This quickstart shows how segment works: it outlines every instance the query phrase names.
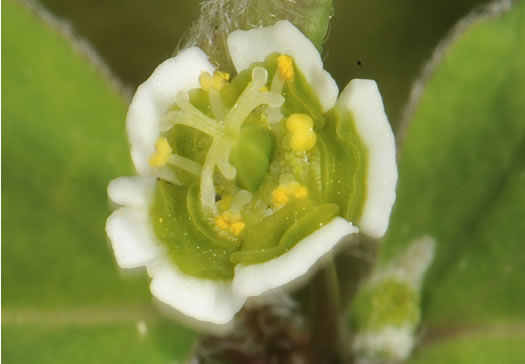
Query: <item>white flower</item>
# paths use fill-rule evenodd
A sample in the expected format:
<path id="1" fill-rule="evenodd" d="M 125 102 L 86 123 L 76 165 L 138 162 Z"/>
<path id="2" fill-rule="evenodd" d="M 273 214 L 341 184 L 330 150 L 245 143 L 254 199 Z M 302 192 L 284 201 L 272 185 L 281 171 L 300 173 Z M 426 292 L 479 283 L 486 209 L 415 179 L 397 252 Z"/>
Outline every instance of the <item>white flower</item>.
<path id="1" fill-rule="evenodd" d="M 395 195 L 397 176 L 394 140 L 376 84 L 369 80 L 352 80 L 339 96 L 336 83 L 323 68 L 321 57 L 311 42 L 289 22 L 281 21 L 270 27 L 232 32 L 227 41 L 230 55 L 237 72 L 235 79 L 215 69 L 204 52 L 197 48 L 189 48 L 162 63 L 138 89 L 129 108 L 127 123 L 132 159 L 139 176 L 118 178 L 110 183 L 108 193 L 111 200 L 121 206 L 108 219 L 106 228 L 118 263 L 122 268 L 146 267 L 152 279 L 151 290 L 156 298 L 191 318 L 216 324 L 228 323 L 249 297 L 257 296 L 290 283 L 309 272 L 314 264 L 331 251 L 343 237 L 360 231 L 378 239 L 386 231 Z"/>

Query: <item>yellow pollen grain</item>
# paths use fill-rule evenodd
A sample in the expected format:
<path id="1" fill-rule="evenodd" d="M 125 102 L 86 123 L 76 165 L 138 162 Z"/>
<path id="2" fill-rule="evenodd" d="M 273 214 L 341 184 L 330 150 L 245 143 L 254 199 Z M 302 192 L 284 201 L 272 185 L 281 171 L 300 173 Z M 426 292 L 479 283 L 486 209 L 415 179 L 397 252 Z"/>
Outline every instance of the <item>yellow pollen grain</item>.
<path id="1" fill-rule="evenodd" d="M 213 76 L 208 72 L 202 71 L 200 75 L 199 80 L 200 85 L 203 90 L 209 92 L 212 88 L 216 90 L 220 90 L 224 87 L 225 83 L 229 81 L 230 77 L 228 73 L 220 71 L 214 72 Z"/>
<path id="2" fill-rule="evenodd" d="M 306 130 L 313 128 L 313 120 L 309 115 L 301 113 L 294 113 L 289 116 L 286 121 L 286 125 L 287 129 L 291 132 Z"/>
<path id="3" fill-rule="evenodd" d="M 230 79 L 230 74 L 226 72 L 222 71 L 216 71 L 214 74 L 214 78 L 221 79 L 225 81 L 229 81 Z"/>
<path id="4" fill-rule="evenodd" d="M 315 146 L 317 139 L 316 134 L 313 129 L 313 121 L 311 117 L 306 114 L 296 113 L 289 116 L 286 121 L 286 128 L 291 132 L 290 141 L 290 146 L 294 151 L 301 152 L 307 151 L 311 149 Z"/>
<path id="5" fill-rule="evenodd" d="M 233 235 L 238 236 L 239 236 L 244 229 L 245 227 L 245 223 L 241 221 L 239 221 L 232 223 L 230 226 L 230 230 Z"/>
<path id="6" fill-rule="evenodd" d="M 277 187 L 272 193 L 272 201 L 275 206 L 281 206 L 286 205 L 289 201 L 288 193 L 284 187 Z"/>
<path id="7" fill-rule="evenodd" d="M 305 198 L 308 194 L 308 189 L 304 186 L 299 186 L 294 193 L 294 197 L 297 199 L 301 199 Z"/>
<path id="8" fill-rule="evenodd" d="M 267 92 L 268 90 L 269 89 L 265 86 L 261 87 L 259 91 L 262 92 Z"/>
<path id="9" fill-rule="evenodd" d="M 228 73 L 220 71 L 216 71 L 213 76 L 211 85 L 214 89 L 219 90 L 220 90 L 224 87 L 225 83 L 229 80 L 230 76 Z"/>
<path id="10" fill-rule="evenodd" d="M 236 236 L 239 236 L 245 228 L 245 224 L 242 220 L 242 216 L 239 214 L 233 214 L 229 211 L 224 211 L 223 213 L 215 218 L 215 223 L 218 228 L 222 230 L 227 231 Z"/>
<path id="11" fill-rule="evenodd" d="M 150 156 L 149 160 L 149 164 L 153 167 L 159 167 L 165 165 L 168 161 L 168 159 L 172 152 L 172 149 L 169 144 L 166 138 L 162 137 L 157 140 L 156 146 L 156 151 Z"/>
<path id="12" fill-rule="evenodd" d="M 218 228 L 222 230 L 226 230 L 229 228 L 229 224 L 228 223 L 222 215 L 220 215 L 215 218 L 215 223 Z"/>
<path id="13" fill-rule="evenodd" d="M 291 57 L 287 55 L 281 55 L 277 58 L 278 66 L 278 72 L 280 77 L 284 80 L 289 81 L 293 81 L 294 79 L 294 68 L 293 61 Z"/>
<path id="14" fill-rule="evenodd" d="M 317 137 L 314 131 L 310 129 L 310 130 L 294 132 L 291 136 L 290 141 L 290 146 L 294 151 L 298 152 L 302 152 L 310 150 L 315 146 Z"/>

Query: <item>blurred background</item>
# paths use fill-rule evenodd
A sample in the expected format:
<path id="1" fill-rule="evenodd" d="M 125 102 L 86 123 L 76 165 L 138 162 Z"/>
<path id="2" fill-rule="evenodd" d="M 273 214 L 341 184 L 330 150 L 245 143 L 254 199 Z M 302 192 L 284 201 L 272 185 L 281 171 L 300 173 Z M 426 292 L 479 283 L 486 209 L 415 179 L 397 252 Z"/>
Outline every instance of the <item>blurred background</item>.
<path id="1" fill-rule="evenodd" d="M 325 66 L 341 87 L 354 78 L 369 78 L 377 80 L 392 124 L 397 125 L 411 86 L 435 47 L 457 21 L 478 5 L 487 1 L 473 0 L 420 1 L 416 0 L 335 0 L 335 12 L 324 51 Z M 89 41 L 117 77 L 133 89 L 147 78 L 159 63 L 171 56 L 180 39 L 199 14 L 199 0 L 156 0 L 147 2 L 140 0 L 94 0 L 86 1 L 54 0 L 41 0 L 42 4 L 58 17 L 69 22 L 76 34 Z"/>

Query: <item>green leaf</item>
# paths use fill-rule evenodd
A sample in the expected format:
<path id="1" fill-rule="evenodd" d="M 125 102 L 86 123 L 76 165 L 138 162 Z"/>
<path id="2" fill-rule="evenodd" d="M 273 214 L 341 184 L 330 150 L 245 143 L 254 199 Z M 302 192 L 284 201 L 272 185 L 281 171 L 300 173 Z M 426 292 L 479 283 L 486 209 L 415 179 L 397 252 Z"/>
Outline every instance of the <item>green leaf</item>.
<path id="1" fill-rule="evenodd" d="M 391 221 L 391 228 L 384 242 L 383 260 L 387 260 L 417 237 L 428 234 L 437 240 L 436 256 L 427 277 L 423 293 L 423 326 L 430 335 L 439 329 L 453 333 L 469 327 L 482 327 L 483 340 L 467 333 L 459 340 L 422 348 L 414 362 L 442 362 L 481 363 L 478 359 L 484 353 L 497 359 L 482 362 L 518 362 L 525 352 L 513 344 L 519 338 L 523 341 L 523 329 L 519 335 L 511 332 L 509 342 L 487 335 L 495 328 L 505 324 L 522 325 L 525 321 L 525 292 L 522 288 L 525 267 L 525 115 L 525 2 L 515 2 L 513 9 L 497 17 L 475 21 L 466 31 L 456 36 L 443 53 L 440 62 L 426 84 L 407 131 L 400 155 L 398 197 Z M 493 356 L 499 352 L 505 352 L 501 357 Z M 502 348 L 515 348 L 506 352 Z"/>
<path id="2" fill-rule="evenodd" d="M 191 333 L 162 319 L 152 309 L 145 275 L 124 282 L 120 277 L 104 232 L 105 220 L 109 214 L 105 188 L 111 178 L 132 173 L 125 135 L 126 102 L 81 54 L 73 51 L 66 40 L 18 2 L 2 1 L 3 23 L 2 122 L 2 241 L 2 302 L 3 358 L 10 362 L 116 362 L 120 356 L 141 362 L 140 357 L 152 357 L 148 362 L 166 362 L 184 357 L 193 338 Z M 136 324 L 142 320 L 149 330 L 143 338 L 137 334 Z"/>
<path id="3" fill-rule="evenodd" d="M 410 364 L 463 364 L 467 363 L 484 364 L 504 363 L 507 364 L 520 363 L 523 358 L 523 343 L 525 339 L 525 333 L 521 327 L 521 336 L 512 335 L 513 328 L 508 332 L 497 330 L 491 335 L 479 335 L 476 333 L 470 333 L 465 337 L 460 336 L 450 340 L 440 341 L 436 343 L 429 342 L 425 349 L 426 350 L 416 351 L 412 360 L 409 361 Z"/>

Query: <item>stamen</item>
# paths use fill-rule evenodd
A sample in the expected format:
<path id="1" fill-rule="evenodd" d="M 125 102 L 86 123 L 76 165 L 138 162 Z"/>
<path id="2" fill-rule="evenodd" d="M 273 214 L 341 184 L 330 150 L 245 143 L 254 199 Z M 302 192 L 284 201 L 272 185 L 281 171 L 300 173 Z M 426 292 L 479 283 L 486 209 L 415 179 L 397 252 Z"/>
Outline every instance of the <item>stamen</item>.
<path id="1" fill-rule="evenodd" d="M 215 71 L 212 79 L 211 77 L 210 86 L 212 87 L 208 87 L 209 95 L 210 104 L 213 114 L 217 120 L 224 121 L 226 114 L 226 110 L 223 103 L 222 98 L 219 91 L 223 88 L 226 82 L 230 80 L 230 76 L 228 73 L 220 71 Z"/>
<path id="2" fill-rule="evenodd" d="M 202 169 L 200 181 L 200 193 L 201 203 L 203 207 L 211 211 L 215 211 L 215 189 L 213 181 L 213 175 L 216 163 L 215 157 L 217 152 L 217 138 L 214 138 L 207 153 L 207 155 Z"/>
<path id="3" fill-rule="evenodd" d="M 228 154 L 228 158 L 224 158 L 219 159 L 216 161 L 217 165 L 217 167 L 221 173 L 226 178 L 230 180 L 234 179 L 236 175 L 236 169 L 229 161 L 229 152 Z"/>
<path id="4" fill-rule="evenodd" d="M 213 78 L 214 82 L 214 86 L 219 89 L 221 88 L 225 85 L 224 84 L 230 80 L 230 74 L 226 72 L 220 71 L 215 71 L 214 74 Z"/>
<path id="5" fill-rule="evenodd" d="M 290 147 L 295 151 L 299 152 L 303 152 L 307 151 L 311 149 L 315 146 L 317 137 L 315 132 L 313 130 L 313 120 L 309 115 L 296 113 L 289 116 L 286 122 L 287 129 L 291 132 L 290 141 Z"/>
<path id="6" fill-rule="evenodd" d="M 239 222 L 235 222 L 230 225 L 230 230 L 233 235 L 238 236 L 239 236 L 244 229 L 245 227 L 245 223 L 241 221 L 237 221 Z"/>
<path id="7" fill-rule="evenodd" d="M 285 205 L 289 202 L 289 198 L 287 193 L 285 189 L 281 187 L 276 188 L 272 193 L 272 201 L 275 206 L 280 207 Z"/>
<path id="8" fill-rule="evenodd" d="M 288 81 L 293 81 L 295 76 L 294 71 L 293 59 L 290 56 L 281 54 L 277 59 L 278 63 L 278 73 L 281 78 L 282 79 Z"/>
<path id="9" fill-rule="evenodd" d="M 284 206 L 289 203 L 291 197 L 298 199 L 302 199 L 307 197 L 308 193 L 308 189 L 305 187 L 294 181 L 284 184 L 280 184 L 272 193 L 272 202 L 274 206 L 278 208 Z"/>
<path id="10" fill-rule="evenodd" d="M 218 228 L 222 230 L 227 231 L 236 236 L 239 236 L 245 228 L 245 224 L 242 220 L 241 215 L 237 214 L 233 214 L 228 211 L 226 211 L 219 215 L 215 219 L 215 223 Z"/>
<path id="11" fill-rule="evenodd" d="M 219 132 L 219 128 L 214 120 L 210 118 L 205 115 L 199 116 L 185 112 L 176 110 L 178 111 L 171 111 L 166 114 L 161 118 L 160 123 L 160 131 L 165 132 L 169 130 L 176 125 L 184 125 L 201 131 L 208 135 L 213 136 L 217 135 Z"/>
<path id="12" fill-rule="evenodd" d="M 209 92 L 211 89 L 220 90 L 223 88 L 225 83 L 230 79 L 230 75 L 228 73 L 220 71 L 215 71 L 212 77 L 209 72 L 203 71 L 199 78 L 199 82 L 203 90 Z"/>
<path id="13" fill-rule="evenodd" d="M 219 127 L 217 121 L 209 117 L 190 103 L 188 93 L 182 91 L 177 94 L 176 99 L 176 104 L 180 109 L 183 113 L 188 114 L 185 119 L 182 119 L 183 121 L 188 120 L 196 124 L 189 125 L 200 130 L 210 135 L 215 136 L 219 133 Z"/>
<path id="14" fill-rule="evenodd" d="M 224 120 L 226 116 L 226 110 L 223 103 L 222 97 L 220 93 L 217 89 L 216 89 L 211 88 L 209 92 L 209 96 L 210 106 L 213 114 L 216 120 L 224 121 Z"/>
<path id="15" fill-rule="evenodd" d="M 278 64 L 277 69 L 273 77 L 270 88 L 271 92 L 275 94 L 282 95 L 285 81 L 293 81 L 295 76 L 294 72 L 293 59 L 289 56 L 281 54 L 277 59 Z M 268 107 L 266 114 L 270 123 L 277 123 L 283 118 L 280 108 L 274 107 Z"/>
<path id="16" fill-rule="evenodd" d="M 252 72 L 252 80 L 239 97 L 236 103 L 232 108 L 226 118 L 226 127 L 237 131 L 249 114 L 257 107 L 265 104 L 271 107 L 280 107 L 284 102 L 284 98 L 280 95 L 275 94 L 271 92 L 261 92 L 260 89 L 266 84 L 268 75 L 267 71 L 261 67 L 255 67 Z"/>
<path id="17" fill-rule="evenodd" d="M 169 156 L 168 163 L 172 165 L 188 172 L 194 175 L 199 176 L 200 176 L 201 170 L 201 165 L 197 163 L 190 159 L 181 156 L 179 155 L 173 154 Z"/>
<path id="18" fill-rule="evenodd" d="M 157 140 L 156 145 L 156 151 L 150 156 L 149 161 L 150 166 L 155 167 L 159 167 L 165 165 L 168 161 L 168 157 L 172 154 L 172 149 L 168 142 L 166 138 L 162 137 Z"/>
<path id="19" fill-rule="evenodd" d="M 218 228 L 222 230 L 226 230 L 229 228 L 229 224 L 227 223 L 225 218 L 221 215 L 218 215 L 215 219 L 215 223 Z"/>
<path id="20" fill-rule="evenodd" d="M 304 186 L 299 186 L 295 192 L 294 193 L 294 197 L 297 199 L 301 199 L 306 197 L 308 193 L 308 189 Z"/>
<path id="21" fill-rule="evenodd" d="M 272 80 L 270 91 L 274 93 L 281 94 L 282 94 L 284 86 L 284 80 L 280 77 L 278 72 L 276 72 Z"/>

